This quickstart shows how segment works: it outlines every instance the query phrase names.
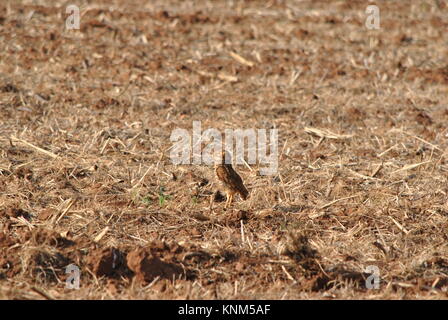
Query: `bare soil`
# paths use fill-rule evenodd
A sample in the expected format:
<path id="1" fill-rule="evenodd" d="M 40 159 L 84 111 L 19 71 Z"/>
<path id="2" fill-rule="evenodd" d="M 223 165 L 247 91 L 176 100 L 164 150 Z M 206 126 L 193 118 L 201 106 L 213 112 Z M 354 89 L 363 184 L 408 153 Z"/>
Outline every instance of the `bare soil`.
<path id="1" fill-rule="evenodd" d="M 380 10 L 380 30 L 370 30 L 365 26 L 367 1 L 136 1 L 71 1 L 80 7 L 80 30 L 66 29 L 66 1 L 3 0 L 0 4 L 0 237 L 0 299 L 447 299 L 448 293 L 448 9 L 445 1 L 375 1 Z M 202 129 L 279 129 L 278 173 L 270 176 L 259 175 L 260 164 L 235 166 L 251 194 L 246 201 L 236 198 L 230 209 L 224 210 L 225 197 L 210 165 L 174 165 L 170 158 L 172 131 L 178 127 L 191 131 L 193 121 L 201 121 Z M 66 288 L 66 267 L 74 263 L 81 271 L 79 290 Z M 380 289 L 367 289 L 368 266 L 379 268 Z"/>

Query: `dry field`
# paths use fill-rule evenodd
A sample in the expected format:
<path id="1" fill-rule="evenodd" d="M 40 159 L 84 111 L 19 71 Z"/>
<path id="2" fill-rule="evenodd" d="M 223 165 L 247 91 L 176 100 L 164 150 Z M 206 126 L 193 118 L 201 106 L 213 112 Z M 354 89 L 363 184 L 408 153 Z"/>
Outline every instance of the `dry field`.
<path id="1" fill-rule="evenodd" d="M 367 1 L 170 1 L 116 0 L 74 1 L 4 0 L 0 2 L 0 244 L 0 299 L 444 299 L 448 298 L 448 8 L 445 1 L 376 1 L 380 11 L 380 30 L 370 30 L 365 26 Z M 260 164 L 235 166 L 251 194 L 245 202 L 238 197 L 227 211 L 212 166 L 172 164 L 170 133 L 178 127 L 191 131 L 193 121 L 201 121 L 202 129 L 278 129 L 278 173 L 270 176 L 259 175 Z M 65 23 L 69 3 L 80 6 L 80 30 L 67 30 Z M 66 288 L 66 265 L 76 264 L 81 272 L 79 290 Z M 379 268 L 380 289 L 366 289 L 367 266 Z"/>

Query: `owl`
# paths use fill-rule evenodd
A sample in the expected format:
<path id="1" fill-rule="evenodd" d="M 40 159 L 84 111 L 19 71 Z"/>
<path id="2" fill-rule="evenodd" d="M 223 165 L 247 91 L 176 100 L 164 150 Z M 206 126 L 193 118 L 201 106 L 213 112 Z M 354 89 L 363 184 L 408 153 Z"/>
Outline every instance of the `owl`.
<path id="1" fill-rule="evenodd" d="M 223 151 L 221 157 L 220 162 L 215 165 L 215 171 L 218 178 L 222 183 L 226 191 L 227 197 L 225 208 L 228 208 L 232 202 L 234 194 L 239 194 L 244 201 L 248 198 L 249 193 L 244 184 L 241 177 L 239 175 L 233 168 L 231 162 L 230 156 L 227 151 Z M 226 153 L 230 163 L 227 164 L 225 163 Z"/>

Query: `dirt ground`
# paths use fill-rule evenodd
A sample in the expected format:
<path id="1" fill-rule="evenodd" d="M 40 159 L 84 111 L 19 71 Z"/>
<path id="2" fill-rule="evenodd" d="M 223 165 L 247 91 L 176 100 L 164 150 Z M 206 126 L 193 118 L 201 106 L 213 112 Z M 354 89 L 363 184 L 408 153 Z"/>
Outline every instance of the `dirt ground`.
<path id="1" fill-rule="evenodd" d="M 0 249 L 0 299 L 446 299 L 448 295 L 448 32 L 448 8 L 445 1 L 199 1 L 131 0 L 61 1 L 3 0 L 0 4 Z M 176 127 L 191 131 L 193 121 L 201 121 L 202 129 L 278 129 L 278 173 L 267 176 L 259 175 L 260 164 L 235 165 L 251 194 L 245 202 L 237 197 L 229 209 L 224 209 L 225 197 L 210 165 L 174 165 L 170 158 L 171 134 Z M 66 267 L 72 263 L 80 269 L 79 289 L 66 288 Z M 66 29 L 69 3 L 80 7 L 80 30 Z M 380 29 L 367 29 L 367 5 L 376 4 L 380 11 Z M 373 270 L 377 270 L 379 288 L 368 289 Z"/>

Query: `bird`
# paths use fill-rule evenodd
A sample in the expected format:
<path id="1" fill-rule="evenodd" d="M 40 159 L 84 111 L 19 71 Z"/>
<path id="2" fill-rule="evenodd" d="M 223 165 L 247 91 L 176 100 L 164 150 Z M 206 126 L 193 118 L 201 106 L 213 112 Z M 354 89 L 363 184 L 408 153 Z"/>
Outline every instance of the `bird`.
<path id="1" fill-rule="evenodd" d="M 227 197 L 225 208 L 228 208 L 232 202 L 234 194 L 238 193 L 244 201 L 248 198 L 249 194 L 248 190 L 244 185 L 243 181 L 239 174 L 233 169 L 231 162 L 231 157 L 227 151 L 223 151 L 221 154 L 221 158 L 219 162 L 215 166 L 215 172 L 218 178 L 223 184 Z M 225 162 L 226 154 L 228 159 L 230 160 L 230 164 Z"/>

